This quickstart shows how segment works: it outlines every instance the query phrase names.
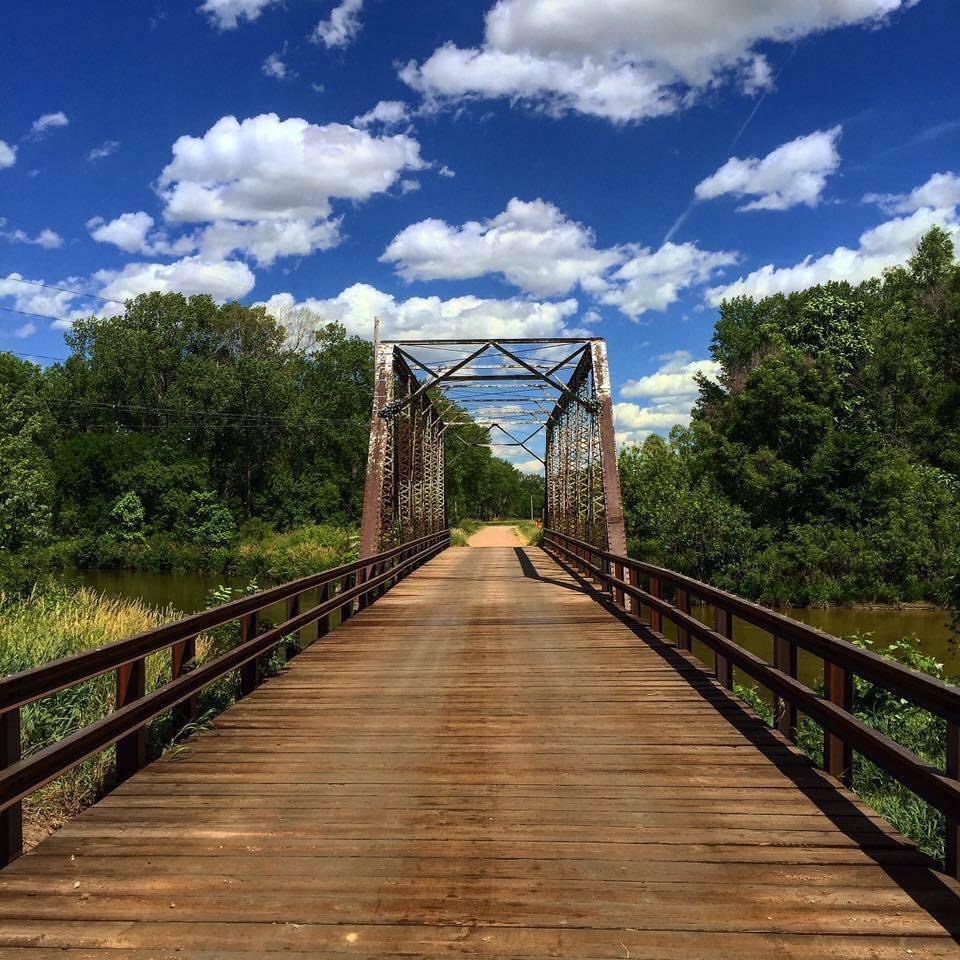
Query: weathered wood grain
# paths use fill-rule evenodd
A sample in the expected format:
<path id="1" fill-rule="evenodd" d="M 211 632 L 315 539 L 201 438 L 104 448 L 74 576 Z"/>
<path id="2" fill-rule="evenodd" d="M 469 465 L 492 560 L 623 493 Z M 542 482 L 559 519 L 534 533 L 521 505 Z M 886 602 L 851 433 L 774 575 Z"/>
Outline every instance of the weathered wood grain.
<path id="1" fill-rule="evenodd" d="M 161 958 L 482 956 L 749 960 L 753 958 L 960 958 L 960 891 L 878 816 L 749 714 L 730 694 L 698 671 L 691 656 L 612 616 L 538 549 L 448 550 L 291 663 L 285 673 L 254 690 L 181 751 L 147 767 L 0 875 L 0 960 L 157 960 Z"/>

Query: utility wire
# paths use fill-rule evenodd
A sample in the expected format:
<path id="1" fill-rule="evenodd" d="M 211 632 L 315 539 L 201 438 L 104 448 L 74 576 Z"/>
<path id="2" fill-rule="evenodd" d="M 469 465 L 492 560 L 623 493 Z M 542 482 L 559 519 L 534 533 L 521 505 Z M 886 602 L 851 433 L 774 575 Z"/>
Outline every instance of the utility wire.
<path id="1" fill-rule="evenodd" d="M 92 298 L 104 302 L 114 303 L 125 307 L 125 302 L 75 290 L 56 285 L 46 284 L 39 281 L 31 280 L 21 277 L 8 276 L 0 278 L 1 279 L 37 286 L 43 288 L 69 293 L 75 296 Z"/>

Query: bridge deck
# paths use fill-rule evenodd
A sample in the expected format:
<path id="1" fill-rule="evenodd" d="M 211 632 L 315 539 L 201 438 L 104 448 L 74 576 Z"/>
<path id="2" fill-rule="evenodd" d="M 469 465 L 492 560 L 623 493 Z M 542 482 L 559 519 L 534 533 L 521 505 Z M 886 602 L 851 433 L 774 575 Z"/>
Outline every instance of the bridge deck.
<path id="1" fill-rule="evenodd" d="M 149 767 L 0 875 L 0 958 L 229 958 L 283 954 L 288 957 L 502 956 L 744 960 L 751 958 L 957 958 L 958 888 L 938 875 L 879 818 L 832 784 L 654 636 L 638 636 L 587 596 L 541 550 L 450 549 L 223 716 L 185 751 Z"/>

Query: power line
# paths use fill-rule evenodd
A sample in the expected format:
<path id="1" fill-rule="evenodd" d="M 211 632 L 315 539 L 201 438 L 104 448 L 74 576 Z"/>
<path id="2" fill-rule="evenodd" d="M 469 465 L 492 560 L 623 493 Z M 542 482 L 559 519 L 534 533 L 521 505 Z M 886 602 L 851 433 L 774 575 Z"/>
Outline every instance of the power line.
<path id="1" fill-rule="evenodd" d="M 1 279 L 28 284 L 47 289 L 55 290 L 68 293 L 75 296 L 92 298 L 104 302 L 114 303 L 125 307 L 125 302 L 110 298 L 105 298 L 100 296 L 71 289 L 60 286 L 43 283 L 39 281 L 31 280 L 21 277 L 15 277 L 9 275 Z"/>
<path id="2" fill-rule="evenodd" d="M 65 318 L 19 310 L 14 308 L 4 306 L 0 306 L 0 310 L 24 316 L 50 320 L 61 322 L 68 322 Z"/>

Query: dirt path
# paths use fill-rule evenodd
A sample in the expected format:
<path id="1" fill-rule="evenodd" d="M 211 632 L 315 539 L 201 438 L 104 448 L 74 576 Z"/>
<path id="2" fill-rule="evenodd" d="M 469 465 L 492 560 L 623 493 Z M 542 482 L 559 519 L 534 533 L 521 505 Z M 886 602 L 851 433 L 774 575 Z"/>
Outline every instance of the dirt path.
<path id="1" fill-rule="evenodd" d="M 512 526 L 499 525 L 482 527 L 468 539 L 469 547 L 517 547 L 524 543 L 516 527 Z"/>

